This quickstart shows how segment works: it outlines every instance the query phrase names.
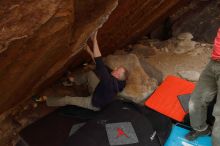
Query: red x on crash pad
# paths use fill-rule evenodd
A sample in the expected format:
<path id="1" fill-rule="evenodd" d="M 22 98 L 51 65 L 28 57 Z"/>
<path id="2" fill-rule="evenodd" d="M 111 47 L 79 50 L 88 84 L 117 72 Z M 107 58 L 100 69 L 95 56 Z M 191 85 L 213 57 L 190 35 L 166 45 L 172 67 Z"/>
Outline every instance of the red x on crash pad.
<path id="1" fill-rule="evenodd" d="M 185 115 L 187 114 L 183 109 L 179 101 L 177 96 L 179 95 L 186 94 L 191 94 L 195 87 L 195 84 L 191 82 L 185 80 L 175 76 L 170 75 L 166 77 L 166 78 L 163 82 L 147 100 L 146 99 L 145 105 L 155 110 L 156 111 L 161 113 L 171 118 L 180 122 L 182 122 L 184 118 Z"/>

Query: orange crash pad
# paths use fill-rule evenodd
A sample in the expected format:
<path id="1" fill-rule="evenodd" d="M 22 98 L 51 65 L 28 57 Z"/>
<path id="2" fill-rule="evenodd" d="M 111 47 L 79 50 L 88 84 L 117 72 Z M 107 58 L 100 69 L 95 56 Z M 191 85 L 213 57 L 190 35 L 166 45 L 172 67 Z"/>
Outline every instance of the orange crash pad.
<path id="1" fill-rule="evenodd" d="M 148 107 L 152 108 L 152 109 L 161 113 L 177 121 L 182 122 L 184 118 L 185 115 L 187 114 L 183 109 L 177 96 L 179 95 L 186 94 L 191 94 L 195 87 L 195 84 L 191 82 L 185 80 L 175 76 L 170 75 L 166 77 L 166 78 L 163 82 L 147 100 L 146 99 L 145 105 Z"/>

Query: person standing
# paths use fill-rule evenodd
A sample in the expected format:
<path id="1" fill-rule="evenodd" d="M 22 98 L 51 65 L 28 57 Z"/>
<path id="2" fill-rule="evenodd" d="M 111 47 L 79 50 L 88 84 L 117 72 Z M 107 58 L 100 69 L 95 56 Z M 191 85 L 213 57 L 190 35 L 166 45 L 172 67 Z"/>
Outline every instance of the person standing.
<path id="1" fill-rule="evenodd" d="M 217 34 L 214 41 L 214 45 L 212 53 L 210 62 L 207 65 L 201 74 L 198 82 L 191 96 L 189 104 L 189 108 L 190 122 L 193 129 L 193 130 L 185 135 L 185 138 L 189 140 L 194 140 L 200 136 L 204 135 L 208 135 L 212 133 L 212 142 L 213 146 L 220 146 L 220 29 L 219 27 Z M 214 100 L 215 96 L 217 98 L 215 106 L 214 105 L 213 115 L 215 118 L 214 126 L 212 131 L 211 128 L 206 122 L 207 118 L 207 108 L 210 102 Z"/>

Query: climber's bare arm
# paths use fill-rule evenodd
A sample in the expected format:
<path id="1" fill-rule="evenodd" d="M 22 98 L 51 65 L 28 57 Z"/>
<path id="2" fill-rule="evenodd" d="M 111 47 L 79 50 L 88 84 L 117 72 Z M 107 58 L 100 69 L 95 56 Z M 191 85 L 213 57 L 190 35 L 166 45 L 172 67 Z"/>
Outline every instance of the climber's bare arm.
<path id="1" fill-rule="evenodd" d="M 96 59 L 96 57 L 101 57 L 102 56 L 98 45 L 97 36 L 97 30 L 91 37 L 91 39 L 93 43 L 93 55 Z"/>
<path id="2" fill-rule="evenodd" d="M 86 48 L 85 49 L 87 52 L 91 57 L 94 63 L 95 63 L 95 61 L 93 52 L 92 52 L 90 47 L 86 44 Z"/>

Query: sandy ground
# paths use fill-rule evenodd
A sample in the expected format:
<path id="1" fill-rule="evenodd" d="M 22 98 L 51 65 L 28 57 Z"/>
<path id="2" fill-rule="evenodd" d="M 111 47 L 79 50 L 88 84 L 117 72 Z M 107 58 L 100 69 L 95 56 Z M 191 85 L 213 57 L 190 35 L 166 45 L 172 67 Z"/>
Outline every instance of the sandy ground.
<path id="1" fill-rule="evenodd" d="M 209 61 L 210 57 L 211 49 L 209 48 L 201 48 L 203 52 L 201 54 L 194 56 L 187 53 L 183 54 L 175 54 L 159 51 L 153 56 L 148 57 L 150 58 L 146 58 L 147 62 L 162 72 L 164 76 L 164 78 L 168 75 L 178 75 L 177 73 L 181 71 L 197 71 L 200 73 L 204 68 Z"/>
<path id="2" fill-rule="evenodd" d="M 192 51 L 182 54 L 175 54 L 171 52 L 167 51 L 162 51 L 162 49 L 158 48 L 155 50 L 155 54 L 150 56 L 146 57 L 147 62 L 162 72 L 164 78 L 168 75 L 172 74 L 176 76 L 179 71 L 194 71 L 201 72 L 209 61 L 210 55 L 212 49 L 209 44 L 203 44 L 199 43 L 198 48 Z M 54 108 L 48 108 L 43 104 L 36 107 L 31 100 L 27 100 L 19 106 L 12 110 L 5 113 L 0 116 L 0 146 L 14 146 L 19 138 L 18 134 L 20 130 L 30 124 L 39 119 L 43 116 L 54 110 Z M 67 89 L 62 89 L 61 93 L 62 92 L 68 93 L 74 87 Z M 56 91 L 64 87 L 59 86 L 54 90 L 49 91 L 51 92 Z M 140 55 L 143 55 L 146 51 L 142 50 Z M 147 52 L 145 53 L 149 53 L 149 49 Z"/>

